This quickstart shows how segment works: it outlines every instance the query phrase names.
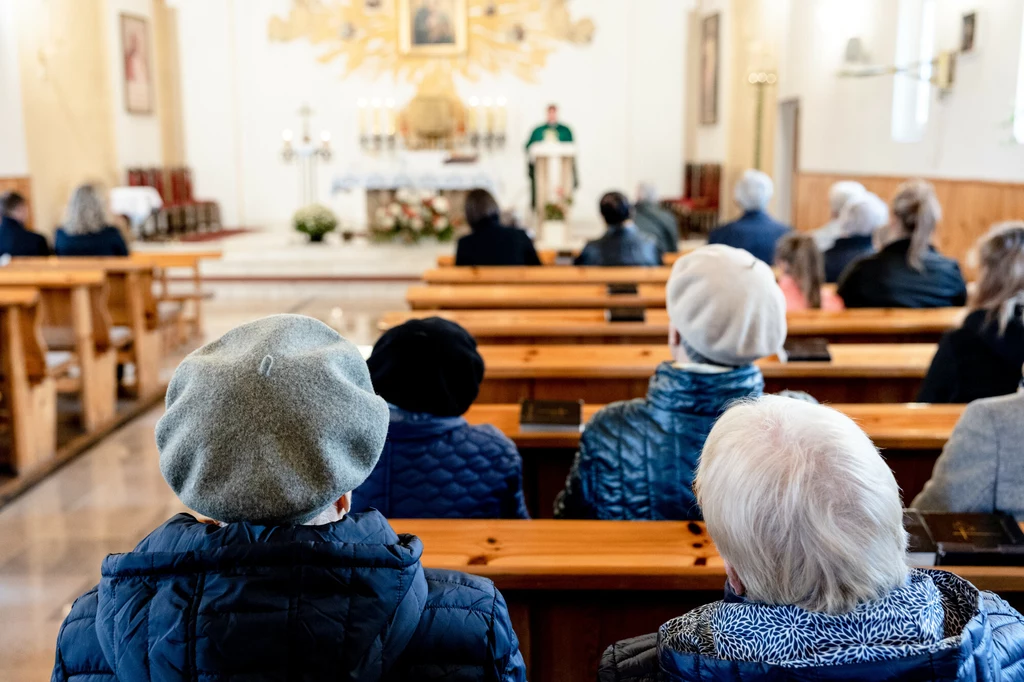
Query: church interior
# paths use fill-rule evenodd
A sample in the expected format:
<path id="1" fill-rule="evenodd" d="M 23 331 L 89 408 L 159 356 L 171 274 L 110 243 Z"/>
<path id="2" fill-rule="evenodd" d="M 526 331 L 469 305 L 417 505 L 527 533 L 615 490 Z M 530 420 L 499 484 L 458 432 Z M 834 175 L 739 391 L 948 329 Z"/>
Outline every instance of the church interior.
<path id="1" fill-rule="evenodd" d="M 0 0 L 0 680 L 525 680 L 1024 679 L 1024 355 L 1024 0 Z"/>

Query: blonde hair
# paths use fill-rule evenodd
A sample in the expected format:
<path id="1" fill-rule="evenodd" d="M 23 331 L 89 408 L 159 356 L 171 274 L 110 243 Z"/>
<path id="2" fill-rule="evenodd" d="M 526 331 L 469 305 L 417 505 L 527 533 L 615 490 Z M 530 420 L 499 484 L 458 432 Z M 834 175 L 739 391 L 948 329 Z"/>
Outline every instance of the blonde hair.
<path id="1" fill-rule="evenodd" d="M 971 307 L 972 311 L 985 310 L 987 322 L 998 321 L 1000 335 L 1004 332 L 1020 305 L 1024 304 L 1024 221 L 1013 221 L 994 225 L 978 243 L 978 253 L 980 260 L 980 276 Z"/>
<path id="2" fill-rule="evenodd" d="M 778 396 L 768 396 L 737 404 L 726 411 L 709 433 L 699 462 L 694 487 L 709 532 L 719 552 L 741 580 L 750 599 L 765 604 L 794 605 L 806 610 L 836 615 L 849 612 L 863 602 L 876 600 L 904 583 L 908 575 L 907 546 L 899 488 L 892 472 L 865 433 L 848 417 L 828 407 Z"/>
<path id="3" fill-rule="evenodd" d="M 907 257 L 908 265 L 919 272 L 923 269 L 923 259 L 931 244 L 933 235 L 938 224 L 942 218 L 941 208 L 932 185 L 924 180 L 911 180 L 900 186 L 892 204 L 892 213 L 904 233 L 910 235 L 911 242 Z"/>
<path id="4" fill-rule="evenodd" d="M 798 285 L 809 308 L 820 309 L 822 304 L 821 289 L 824 283 L 824 259 L 812 236 L 805 234 L 791 233 L 782 237 L 778 242 L 775 255 L 776 264 L 785 266 L 787 272 Z"/>
<path id="5" fill-rule="evenodd" d="M 83 184 L 76 188 L 72 194 L 67 207 L 63 230 L 70 235 L 80 235 L 96 233 L 102 230 L 107 224 L 105 209 L 98 187 L 92 184 Z"/>

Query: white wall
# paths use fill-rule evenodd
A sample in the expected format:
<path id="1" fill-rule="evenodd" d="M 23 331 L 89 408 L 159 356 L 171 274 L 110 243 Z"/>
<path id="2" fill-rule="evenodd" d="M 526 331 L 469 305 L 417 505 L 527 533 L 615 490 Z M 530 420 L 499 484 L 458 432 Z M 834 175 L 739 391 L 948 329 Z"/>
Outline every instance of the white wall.
<path id="1" fill-rule="evenodd" d="M 0 104 L 0 166 L 0 176 L 24 176 L 29 174 L 22 106 L 15 10 L 15 0 L 0 0 Z"/>
<path id="2" fill-rule="evenodd" d="M 893 78 L 889 77 L 855 80 L 836 78 L 848 38 L 860 36 L 876 63 L 892 64 L 895 54 L 897 2 L 890 0 L 793 0 L 793 9 L 780 78 L 780 98 L 799 96 L 801 104 L 800 170 L 811 172 L 920 176 L 1024 182 L 1024 145 L 1014 144 L 1008 123 L 1014 106 L 1024 20 L 1024 0 L 938 0 L 937 49 L 953 49 L 959 45 L 961 14 L 973 10 L 979 11 L 976 53 L 960 60 L 954 92 L 942 99 L 934 91 L 930 120 L 921 142 L 899 143 L 892 141 Z"/>
<path id="3" fill-rule="evenodd" d="M 342 80 L 343 62 L 321 64 L 315 59 L 321 51 L 304 41 L 271 44 L 266 37 L 269 17 L 287 15 L 289 0 L 178 0 L 182 64 L 182 84 L 187 161 L 194 170 L 197 194 L 220 200 L 227 224 L 273 225 L 286 222 L 299 203 L 299 171 L 279 160 L 281 130 L 299 128 L 298 108 L 307 101 L 316 112 L 313 128 L 332 131 L 336 159 L 319 172 L 320 199 L 333 205 L 349 220 L 363 217 L 360 197 L 329 196 L 330 178 L 367 163 L 358 148 L 356 100 L 361 97 L 395 97 L 401 106 L 416 93 L 412 85 L 359 72 Z M 509 147 L 485 161 L 502 180 L 501 202 L 525 210 L 529 198 L 523 146 L 531 128 L 542 121 L 547 102 L 559 102 L 564 121 L 573 128 L 579 143 L 580 192 L 577 196 L 576 218 L 588 224 L 597 224 L 597 199 L 605 190 L 622 189 L 632 193 L 640 180 L 652 180 L 665 195 L 678 195 L 682 191 L 684 65 L 686 50 L 686 12 L 691 3 L 678 0 L 579 0 L 570 4 L 574 18 L 592 17 L 597 28 L 592 46 L 559 45 L 534 85 L 508 75 L 488 76 L 476 84 L 455 79 L 462 97 L 503 95 L 509 99 Z"/>
<path id="4" fill-rule="evenodd" d="M 152 0 L 106 0 L 108 61 L 111 71 L 115 139 L 118 167 L 122 175 L 126 168 L 138 166 L 162 166 L 161 130 L 156 105 L 151 114 L 129 114 L 125 106 L 123 53 L 120 19 L 122 13 L 144 17 L 149 21 L 150 47 L 149 56 L 154 99 L 157 95 L 156 80 L 159 76 L 155 61 L 156 57 L 153 36 L 153 9 Z"/>

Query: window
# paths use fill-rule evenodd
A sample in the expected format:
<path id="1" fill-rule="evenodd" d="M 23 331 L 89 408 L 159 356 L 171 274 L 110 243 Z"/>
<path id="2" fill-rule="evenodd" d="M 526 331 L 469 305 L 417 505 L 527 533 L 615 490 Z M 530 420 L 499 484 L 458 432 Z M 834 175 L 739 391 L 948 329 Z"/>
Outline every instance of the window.
<path id="1" fill-rule="evenodd" d="M 896 66 L 908 70 L 895 76 L 894 86 L 892 136 L 896 142 L 916 142 L 922 139 L 928 124 L 932 97 L 931 79 L 933 70 L 932 61 L 935 55 L 936 0 L 899 0 L 899 9 L 896 54 Z"/>

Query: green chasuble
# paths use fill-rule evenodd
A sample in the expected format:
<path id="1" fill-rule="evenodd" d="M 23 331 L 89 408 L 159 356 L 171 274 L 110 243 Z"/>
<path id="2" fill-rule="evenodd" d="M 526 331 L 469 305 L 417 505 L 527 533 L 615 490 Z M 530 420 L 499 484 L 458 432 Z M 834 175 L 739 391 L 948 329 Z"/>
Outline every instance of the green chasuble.
<path id="1" fill-rule="evenodd" d="M 525 147 L 527 153 L 533 144 L 545 141 L 550 134 L 552 141 L 567 143 L 573 142 L 573 134 L 570 128 L 560 123 L 554 126 L 544 124 L 534 129 Z M 531 187 L 531 207 L 536 209 L 536 190 L 535 167 L 531 160 L 529 164 L 529 176 Z M 578 186 L 578 176 L 574 160 L 574 188 Z"/>

